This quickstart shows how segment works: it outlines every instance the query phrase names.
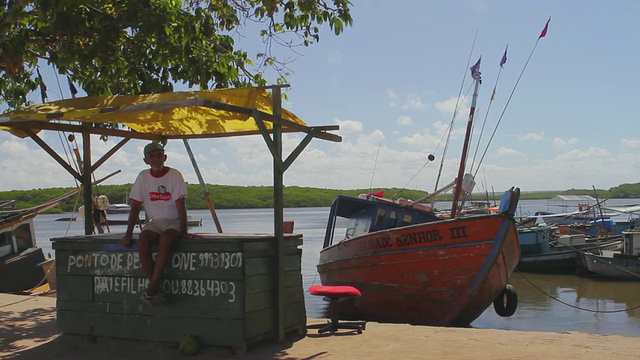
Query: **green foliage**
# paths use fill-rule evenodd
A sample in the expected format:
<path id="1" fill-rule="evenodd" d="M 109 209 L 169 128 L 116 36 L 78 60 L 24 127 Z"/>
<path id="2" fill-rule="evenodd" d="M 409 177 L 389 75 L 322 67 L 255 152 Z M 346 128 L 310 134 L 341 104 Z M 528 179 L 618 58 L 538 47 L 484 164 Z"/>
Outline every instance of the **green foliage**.
<path id="1" fill-rule="evenodd" d="M 275 69 L 279 77 L 275 82 L 282 83 L 286 73 L 286 63 L 280 62 L 271 52 L 272 44 L 293 48 L 300 45 L 306 46 L 319 41 L 319 25 L 326 25 L 338 36 L 352 21 L 348 0 L 196 0 L 164 1 L 62 0 L 58 1 L 19 1 L 3 2 L 0 8 L 0 105 L 3 101 L 11 110 L 27 103 L 26 95 L 37 89 L 42 80 L 38 75 L 38 63 L 43 60 L 72 82 L 78 84 L 91 96 L 145 94 L 172 91 L 174 83 L 182 83 L 202 89 L 238 87 L 250 85 L 265 85 L 267 80 L 263 76 L 266 69 Z M 242 34 L 248 24 L 254 24 L 263 30 L 259 33 L 266 45 L 264 53 L 249 54 L 234 42 L 233 35 Z"/>
<path id="2" fill-rule="evenodd" d="M 269 208 L 273 207 L 273 188 L 269 186 L 251 186 L 247 187 L 209 184 L 208 188 L 210 197 L 216 209 L 230 209 Z M 329 207 L 337 195 L 356 196 L 371 190 L 365 189 L 342 190 L 291 186 L 284 188 L 284 206 L 288 208 L 303 207 Z M 18 190 L 0 192 L 0 200 L 16 200 L 16 208 L 25 208 L 38 205 L 72 190 L 71 188 L 52 188 L 48 189 Z M 102 185 L 94 188 L 94 195 L 106 195 L 112 204 L 128 202 L 128 195 L 132 184 L 121 185 Z M 599 199 L 616 198 L 640 198 L 640 183 L 635 184 L 625 184 L 606 190 L 597 190 L 597 195 Z M 186 184 L 189 196 L 187 202 L 188 209 L 209 209 L 202 188 L 199 184 Z M 522 193 L 521 199 L 549 199 L 559 194 L 584 194 L 594 196 L 593 189 L 571 189 L 566 191 Z M 426 195 L 424 191 L 393 188 L 381 189 L 377 188 L 373 191 L 384 191 L 385 197 L 397 199 L 402 198 L 415 200 Z M 67 200 L 64 204 L 49 212 L 70 212 L 82 205 L 82 194 Z M 438 201 L 452 201 L 451 193 L 438 196 Z M 471 200 L 486 200 L 486 195 L 480 194 L 473 194 Z M 501 193 L 494 196 L 490 196 L 490 200 L 500 199 Z"/>
<path id="3" fill-rule="evenodd" d="M 640 198 L 640 183 L 633 184 L 622 184 L 613 188 L 609 189 L 609 197 L 614 198 Z"/>

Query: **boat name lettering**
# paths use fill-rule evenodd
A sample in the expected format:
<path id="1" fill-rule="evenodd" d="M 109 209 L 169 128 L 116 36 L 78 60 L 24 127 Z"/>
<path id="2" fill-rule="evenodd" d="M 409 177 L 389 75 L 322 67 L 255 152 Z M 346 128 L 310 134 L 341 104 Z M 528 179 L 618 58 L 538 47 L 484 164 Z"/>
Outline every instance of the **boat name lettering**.
<path id="1" fill-rule="evenodd" d="M 443 237 L 438 229 L 432 229 L 434 230 L 412 232 L 414 233 L 396 235 L 396 243 L 398 247 L 409 246 L 414 244 L 427 243 L 438 241 L 442 241 Z"/>
<path id="2" fill-rule="evenodd" d="M 242 252 L 236 252 L 232 253 L 228 252 L 199 252 L 195 253 L 191 252 L 183 253 L 172 253 L 170 260 L 170 268 L 187 271 L 195 271 L 206 268 L 218 269 L 241 268 L 243 265 Z M 67 271 L 71 271 L 71 269 L 99 269 L 120 270 L 128 271 L 141 268 L 138 252 L 102 253 L 95 253 L 83 253 L 76 255 L 70 255 L 67 267 Z M 154 253 L 154 258 L 158 254 Z"/>
<path id="3" fill-rule="evenodd" d="M 236 299 L 236 284 L 232 281 L 224 281 L 208 279 L 163 279 L 161 282 L 162 291 L 168 294 L 179 295 L 185 295 L 205 297 L 217 297 L 224 296 L 228 297 L 228 302 L 234 302 Z M 94 290 L 95 294 L 117 293 L 141 294 L 148 288 L 148 279 L 144 278 L 122 277 L 106 277 L 98 276 L 94 278 Z"/>
<path id="4" fill-rule="evenodd" d="M 460 238 L 464 238 L 468 237 L 467 233 L 466 232 L 466 227 L 462 226 L 463 227 L 457 227 L 449 228 L 449 229 L 451 236 L 452 239 Z"/>
<path id="5" fill-rule="evenodd" d="M 377 249 L 389 247 L 393 247 L 393 239 L 388 235 L 383 235 L 367 239 L 363 242 L 358 242 L 358 247 L 360 250 L 373 249 Z"/>

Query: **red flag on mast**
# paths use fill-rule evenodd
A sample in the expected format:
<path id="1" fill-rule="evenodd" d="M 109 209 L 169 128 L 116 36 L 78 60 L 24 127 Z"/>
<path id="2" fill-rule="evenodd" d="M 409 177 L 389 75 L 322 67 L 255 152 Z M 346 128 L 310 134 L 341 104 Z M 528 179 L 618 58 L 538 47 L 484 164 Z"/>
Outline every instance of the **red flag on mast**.
<path id="1" fill-rule="evenodd" d="M 548 30 L 548 26 L 551 19 L 551 17 L 549 17 L 549 18 L 546 23 L 546 24 L 541 32 L 539 36 L 539 39 L 546 36 Z"/>

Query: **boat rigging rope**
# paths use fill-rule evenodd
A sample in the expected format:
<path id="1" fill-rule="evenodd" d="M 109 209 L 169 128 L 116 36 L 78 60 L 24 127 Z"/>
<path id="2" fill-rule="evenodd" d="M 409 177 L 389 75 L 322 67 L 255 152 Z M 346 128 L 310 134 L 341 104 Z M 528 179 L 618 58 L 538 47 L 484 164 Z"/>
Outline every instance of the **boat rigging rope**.
<path id="1" fill-rule="evenodd" d="M 478 164 L 478 166 L 473 174 L 474 178 L 485 157 L 489 147 L 503 118 L 507 108 L 508 107 L 518 85 L 537 46 L 540 40 L 544 35 L 542 34 L 538 38 L 525 63 L 508 98 L 495 126 L 486 146 Z"/>
<path id="2" fill-rule="evenodd" d="M 456 103 L 450 124 L 447 133 L 447 138 L 440 163 L 437 178 L 435 183 L 434 192 L 438 191 L 439 182 L 442 174 L 444 162 L 450 141 L 453 125 L 457 116 L 458 111 L 461 105 L 461 96 L 467 76 L 467 72 L 470 64 L 474 47 L 477 39 L 478 31 L 476 31 L 474 38 L 465 69 L 463 73 L 463 78 L 456 101 Z"/>
<path id="3" fill-rule="evenodd" d="M 473 171 L 474 165 L 477 155 L 480 144 L 484 131 L 488 116 L 490 112 L 491 106 L 495 98 L 497 87 L 503 66 L 506 61 L 506 56 L 508 48 L 508 44 L 505 51 L 500 63 L 500 68 L 498 72 L 492 93 L 490 99 L 487 110 L 484 117 L 477 144 L 472 158 L 472 162 L 470 168 L 472 173 Z"/>
<path id="4" fill-rule="evenodd" d="M 452 121 L 447 127 L 447 129 L 443 132 L 443 136 L 441 137 L 439 142 L 432 152 L 428 157 L 426 162 L 422 166 L 405 184 L 400 191 L 394 194 L 393 198 L 400 193 L 402 189 L 407 188 L 408 184 L 415 179 L 426 166 L 430 162 L 436 158 L 432 155 L 435 154 L 442 144 L 445 138 L 445 135 L 447 135 L 447 143 L 448 143 L 452 128 L 453 124 L 453 120 L 457 117 L 457 113 L 459 109 L 471 90 L 473 84 L 470 84 L 466 92 L 461 101 L 457 102 L 454 109 L 454 113 Z M 439 189 L 437 189 L 440 177 L 443 167 L 443 163 L 441 160 L 440 168 L 438 174 L 438 178 L 436 181 L 436 191 Z M 447 151 L 446 148 L 443 152 L 443 160 Z M 458 99 L 460 99 L 460 95 L 459 93 Z"/>
<path id="5" fill-rule="evenodd" d="M 616 313 L 625 312 L 633 310 L 640 308 L 640 305 L 628 308 L 621 309 L 617 310 L 597 310 L 584 308 L 567 303 L 552 295 L 538 287 L 525 276 L 524 277 L 523 273 L 516 270 L 517 273 L 528 283 L 537 290 L 548 297 L 562 304 L 578 310 L 586 311 L 596 313 Z"/>
<path id="6" fill-rule="evenodd" d="M 381 144 L 381 140 L 379 140 L 379 142 L 378 146 L 374 163 L 372 175 L 370 184 L 369 191 L 371 193 L 373 191 L 372 188 L 375 175 L 376 168 L 378 159 L 379 152 Z"/>

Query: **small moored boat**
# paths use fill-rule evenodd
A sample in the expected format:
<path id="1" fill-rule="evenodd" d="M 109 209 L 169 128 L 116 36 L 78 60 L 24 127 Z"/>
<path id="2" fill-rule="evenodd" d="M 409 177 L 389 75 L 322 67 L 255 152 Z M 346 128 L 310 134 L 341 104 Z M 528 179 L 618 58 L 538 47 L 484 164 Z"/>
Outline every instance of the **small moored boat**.
<path id="1" fill-rule="evenodd" d="M 640 229 L 634 228 L 623 232 L 624 238 L 623 247 L 622 251 L 609 251 L 605 252 L 601 255 L 597 255 L 588 253 L 582 253 L 582 259 L 585 266 L 591 273 L 601 276 L 609 278 L 632 280 L 640 281 Z"/>

